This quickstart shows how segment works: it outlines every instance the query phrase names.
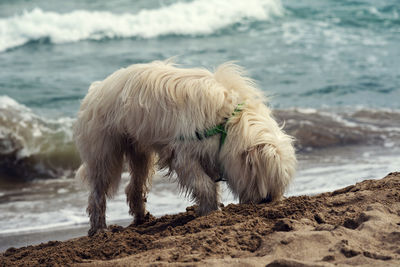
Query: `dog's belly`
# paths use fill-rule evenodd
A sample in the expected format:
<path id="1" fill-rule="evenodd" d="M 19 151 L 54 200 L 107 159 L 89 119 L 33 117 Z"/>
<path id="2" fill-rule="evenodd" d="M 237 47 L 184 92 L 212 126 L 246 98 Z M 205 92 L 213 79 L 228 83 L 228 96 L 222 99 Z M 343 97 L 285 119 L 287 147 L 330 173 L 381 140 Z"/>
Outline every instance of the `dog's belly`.
<path id="1" fill-rule="evenodd" d="M 154 150 L 158 157 L 158 166 L 163 169 L 168 169 L 171 173 L 175 168 L 175 161 L 178 160 L 179 153 L 183 153 L 186 155 L 190 155 L 191 152 L 193 152 L 193 157 L 191 160 L 199 160 L 199 162 L 204 171 L 213 181 L 218 181 L 221 177 L 222 170 L 220 167 L 218 160 L 215 155 L 211 155 L 205 151 L 199 159 L 196 159 L 195 144 L 186 145 L 184 144 L 178 144 L 178 147 L 171 146 L 171 144 L 167 144 L 163 145 L 159 144 L 153 146 L 153 150 Z M 204 147 L 200 141 L 195 141 L 198 147 Z"/>

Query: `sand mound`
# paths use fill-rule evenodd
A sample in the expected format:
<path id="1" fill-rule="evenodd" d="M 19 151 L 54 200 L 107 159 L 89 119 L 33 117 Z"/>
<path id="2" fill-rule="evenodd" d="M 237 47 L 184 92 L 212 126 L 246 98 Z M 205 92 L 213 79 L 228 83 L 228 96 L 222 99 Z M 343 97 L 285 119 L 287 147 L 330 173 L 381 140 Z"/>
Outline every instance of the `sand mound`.
<path id="1" fill-rule="evenodd" d="M 66 265 L 77 264 L 103 266 L 117 266 L 164 265 L 191 266 L 196 265 L 219 266 L 223 265 L 238 266 L 330 266 L 337 265 L 400 266 L 400 173 L 392 173 L 383 179 L 366 181 L 329 193 L 325 193 L 311 197 L 305 196 L 291 197 L 277 204 L 243 205 L 229 205 L 205 217 L 196 218 L 192 206 L 185 213 L 165 216 L 157 219 L 151 218 L 143 225 L 124 228 L 117 226 L 110 226 L 108 232 L 98 234 L 91 238 L 83 237 L 63 242 L 53 241 L 35 246 L 30 246 L 18 249 L 10 248 L 0 256 L 0 266 L 20 265 Z"/>

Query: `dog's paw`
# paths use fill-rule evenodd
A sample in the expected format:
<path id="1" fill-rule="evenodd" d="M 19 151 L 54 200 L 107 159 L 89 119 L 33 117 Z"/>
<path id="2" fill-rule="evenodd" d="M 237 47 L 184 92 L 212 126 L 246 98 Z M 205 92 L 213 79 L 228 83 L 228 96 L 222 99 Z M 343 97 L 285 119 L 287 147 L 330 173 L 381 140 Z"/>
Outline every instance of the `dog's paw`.
<path id="1" fill-rule="evenodd" d="M 147 213 L 143 216 L 136 216 L 133 223 L 134 226 L 137 226 L 145 223 L 148 222 L 155 220 L 156 218 L 148 212 L 145 212 Z"/>
<path id="2" fill-rule="evenodd" d="M 266 197 L 259 202 L 258 204 L 267 204 L 273 202 L 273 199 L 269 196 Z"/>
<path id="3" fill-rule="evenodd" d="M 88 232 L 88 237 L 92 237 L 97 234 L 100 233 L 110 232 L 111 231 L 105 228 L 90 228 Z"/>
<path id="4" fill-rule="evenodd" d="M 221 210 L 218 206 L 210 208 L 208 207 L 206 208 L 199 206 L 195 208 L 195 212 L 197 216 L 205 216 L 215 211 L 217 211 Z"/>

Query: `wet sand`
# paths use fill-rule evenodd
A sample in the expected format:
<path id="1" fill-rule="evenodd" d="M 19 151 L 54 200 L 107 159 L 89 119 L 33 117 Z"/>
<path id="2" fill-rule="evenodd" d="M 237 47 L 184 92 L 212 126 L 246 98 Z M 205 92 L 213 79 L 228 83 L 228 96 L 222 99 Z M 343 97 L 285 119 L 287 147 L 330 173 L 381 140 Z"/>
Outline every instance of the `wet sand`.
<path id="1" fill-rule="evenodd" d="M 33 232 L 23 233 L 0 234 L 0 252 L 4 252 L 7 248 L 12 247 L 17 247 L 15 248 L 31 245 L 35 245 L 52 240 L 56 240 L 63 241 L 73 238 L 85 235 L 90 226 L 86 225 L 84 226 L 79 226 L 72 228 L 54 229 L 47 231 Z"/>
<path id="2" fill-rule="evenodd" d="M 58 227 L 54 227 L 46 230 L 38 231 L 30 232 L 32 231 L 27 231 L 16 233 L 14 232 L 10 233 L 0 234 L 0 253 L 5 251 L 11 247 L 19 248 L 25 246 L 36 245 L 53 240 L 63 241 L 83 236 L 87 234 L 89 227 L 89 223 L 74 226 Z M 118 221 L 111 222 L 111 224 L 117 224 L 125 227 L 129 225 L 132 220 L 120 220 Z"/>
<path id="3" fill-rule="evenodd" d="M 189 207 L 186 212 L 151 219 L 143 225 L 126 227 L 111 225 L 106 233 L 100 233 L 91 238 L 85 236 L 65 241 L 53 241 L 34 246 L 19 248 L 10 248 L 0 255 L 0 266 L 21 265 L 31 266 L 44 265 L 130 266 L 163 266 L 167 265 L 180 266 L 195 266 L 199 265 L 216 266 L 226 265 L 233 266 L 329 266 L 337 265 L 400 266 L 400 173 L 392 173 L 380 180 L 369 180 L 332 192 L 311 196 L 290 197 L 278 203 L 254 205 L 229 205 L 205 217 L 196 217 L 193 208 Z"/>

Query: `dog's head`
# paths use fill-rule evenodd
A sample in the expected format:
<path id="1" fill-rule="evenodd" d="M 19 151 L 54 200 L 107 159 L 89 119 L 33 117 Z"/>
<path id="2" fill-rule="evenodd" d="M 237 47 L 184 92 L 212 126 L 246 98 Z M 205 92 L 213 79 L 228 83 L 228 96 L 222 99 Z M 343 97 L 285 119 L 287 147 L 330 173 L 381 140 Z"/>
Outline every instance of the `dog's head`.
<path id="1" fill-rule="evenodd" d="M 242 153 L 242 163 L 243 161 L 245 171 L 244 176 L 247 183 L 247 188 L 242 188 L 242 192 L 240 195 L 240 202 L 245 203 L 259 203 L 275 201 L 280 199 L 290 181 L 292 174 L 290 170 L 292 167 L 290 162 L 281 162 L 284 160 L 281 151 L 274 145 L 265 143 L 257 145 Z"/>
<path id="2" fill-rule="evenodd" d="M 237 156 L 229 157 L 230 161 L 225 161 L 225 171 L 227 175 L 228 184 L 235 195 L 239 197 L 240 203 L 252 203 L 256 204 L 280 200 L 287 188 L 295 172 L 296 161 L 295 152 L 292 144 L 293 140 L 290 136 L 286 135 L 279 127 L 271 130 L 276 125 L 270 124 L 270 130 L 266 127 L 260 130 L 259 125 L 255 126 L 247 124 L 246 134 L 236 135 L 236 140 L 232 139 L 231 145 L 235 146 L 239 146 L 238 142 L 242 142 L 242 147 L 237 149 L 233 148 L 227 149 Z"/>

